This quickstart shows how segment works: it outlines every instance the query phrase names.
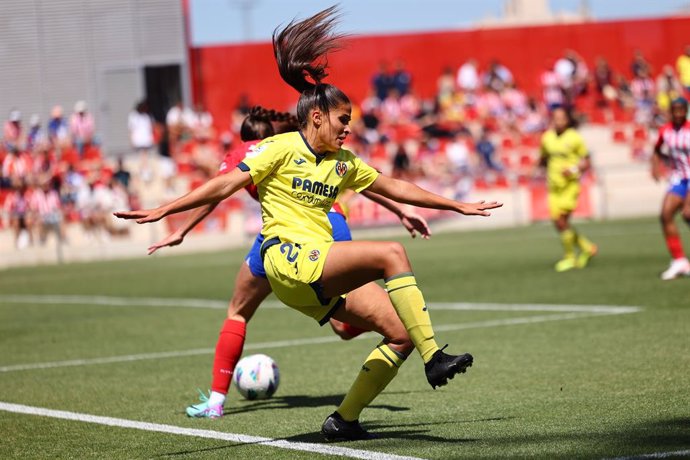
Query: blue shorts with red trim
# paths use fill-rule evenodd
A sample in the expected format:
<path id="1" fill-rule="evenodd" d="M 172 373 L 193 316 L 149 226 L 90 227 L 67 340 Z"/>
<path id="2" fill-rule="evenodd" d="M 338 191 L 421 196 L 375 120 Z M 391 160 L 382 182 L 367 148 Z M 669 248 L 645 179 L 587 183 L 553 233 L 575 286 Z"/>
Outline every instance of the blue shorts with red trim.
<path id="1" fill-rule="evenodd" d="M 264 235 L 258 234 L 249 252 L 245 258 L 245 260 L 253 276 L 266 278 L 266 274 L 264 268 L 260 252 L 264 239 Z M 334 212 L 329 212 L 328 217 L 332 227 L 333 237 L 335 241 L 352 241 L 351 233 L 345 217 L 341 214 Z"/>
<path id="2" fill-rule="evenodd" d="M 683 199 L 687 196 L 690 179 L 677 179 L 672 181 L 669 188 L 668 192 L 676 195 Z"/>

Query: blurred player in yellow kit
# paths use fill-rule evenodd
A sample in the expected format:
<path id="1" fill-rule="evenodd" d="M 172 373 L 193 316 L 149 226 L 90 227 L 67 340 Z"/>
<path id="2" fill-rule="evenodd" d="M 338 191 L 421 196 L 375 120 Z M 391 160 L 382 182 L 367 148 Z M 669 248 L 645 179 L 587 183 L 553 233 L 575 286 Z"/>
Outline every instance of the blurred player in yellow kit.
<path id="1" fill-rule="evenodd" d="M 591 166 L 591 161 L 587 149 L 581 136 L 574 127 L 574 121 L 569 111 L 564 108 L 556 108 L 552 113 L 552 128 L 542 135 L 539 166 L 546 169 L 548 189 L 548 203 L 550 216 L 560 236 L 564 251 L 563 258 L 556 263 L 555 268 L 556 272 L 562 272 L 577 268 L 585 268 L 592 257 L 597 254 L 597 246 L 574 229 L 570 224 L 570 217 L 577 205 L 580 188 L 580 178 Z"/>

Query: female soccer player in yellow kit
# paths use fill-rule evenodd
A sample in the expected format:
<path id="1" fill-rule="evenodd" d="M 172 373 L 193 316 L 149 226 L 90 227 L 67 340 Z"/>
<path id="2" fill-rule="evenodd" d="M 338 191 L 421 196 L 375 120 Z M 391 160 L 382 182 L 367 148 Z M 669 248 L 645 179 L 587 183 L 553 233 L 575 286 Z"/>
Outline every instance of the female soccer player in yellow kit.
<path id="1" fill-rule="evenodd" d="M 556 272 L 562 272 L 577 268 L 584 268 L 592 257 L 597 254 L 598 247 L 581 234 L 577 233 L 570 223 L 571 213 L 575 210 L 580 190 L 580 177 L 592 166 L 588 151 L 580 134 L 575 130 L 573 120 L 570 112 L 563 108 L 556 108 L 552 113 L 552 128 L 542 135 L 541 146 L 540 167 L 546 168 L 548 189 L 548 205 L 552 220 L 560 236 L 564 251 L 564 257 L 556 263 L 555 268 Z M 576 256 L 576 247 L 580 252 Z"/>
<path id="2" fill-rule="evenodd" d="M 302 21 L 292 22 L 273 35 L 274 52 L 281 77 L 301 94 L 296 108 L 300 131 L 271 137 L 258 144 L 235 170 L 217 177 L 173 202 L 155 209 L 118 213 L 119 217 L 135 219 L 140 223 L 156 221 L 167 215 L 224 199 L 250 183 L 258 185 L 265 240 L 261 251 L 267 276 L 274 292 L 283 303 L 325 324 L 330 317 L 380 333 L 385 338 L 367 358 L 355 381 L 337 410 L 326 419 L 321 430 L 328 440 L 368 439 L 372 437 L 358 422 L 359 414 L 390 382 L 414 346 L 424 361 L 427 381 L 434 387 L 444 385 L 458 373 L 464 372 L 474 362 L 471 354 L 450 355 L 443 352 L 436 343 L 428 311 L 403 246 L 394 242 L 333 242 L 327 212 L 344 189 L 359 191 L 367 189 L 398 202 L 473 215 L 489 216 L 488 210 L 502 205 L 494 202 L 462 203 L 441 197 L 407 182 L 383 176 L 342 146 L 350 132 L 351 104 L 347 96 L 333 85 L 321 83 L 326 74 L 325 54 L 339 47 L 340 36 L 333 33 L 335 6 Z M 378 289 L 373 281 L 384 278 L 392 306 L 389 310 L 380 302 L 361 302 L 361 290 Z"/>

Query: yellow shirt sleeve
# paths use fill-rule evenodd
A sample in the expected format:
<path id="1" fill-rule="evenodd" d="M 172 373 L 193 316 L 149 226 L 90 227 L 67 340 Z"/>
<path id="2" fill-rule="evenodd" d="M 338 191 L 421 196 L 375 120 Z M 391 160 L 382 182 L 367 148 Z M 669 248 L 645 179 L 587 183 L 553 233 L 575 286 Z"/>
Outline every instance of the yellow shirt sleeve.
<path id="1" fill-rule="evenodd" d="M 280 145 L 269 141 L 252 146 L 242 162 L 238 166 L 241 170 L 249 172 L 254 184 L 257 185 L 279 167 L 285 156 Z"/>
<path id="2" fill-rule="evenodd" d="M 379 175 L 379 172 L 367 164 L 357 157 L 353 155 L 352 163 L 353 169 L 353 173 L 349 175 L 345 188 L 351 189 L 358 193 L 367 188 L 374 182 Z"/>

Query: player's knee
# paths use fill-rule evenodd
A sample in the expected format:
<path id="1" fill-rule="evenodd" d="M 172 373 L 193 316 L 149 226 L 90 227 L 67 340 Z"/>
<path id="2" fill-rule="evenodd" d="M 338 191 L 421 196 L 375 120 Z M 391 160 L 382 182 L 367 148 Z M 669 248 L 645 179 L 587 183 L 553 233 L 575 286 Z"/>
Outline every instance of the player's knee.
<path id="1" fill-rule="evenodd" d="M 385 253 L 390 262 L 396 263 L 403 262 L 407 262 L 407 256 L 406 251 L 404 247 L 401 243 L 395 242 L 388 242 Z"/>

